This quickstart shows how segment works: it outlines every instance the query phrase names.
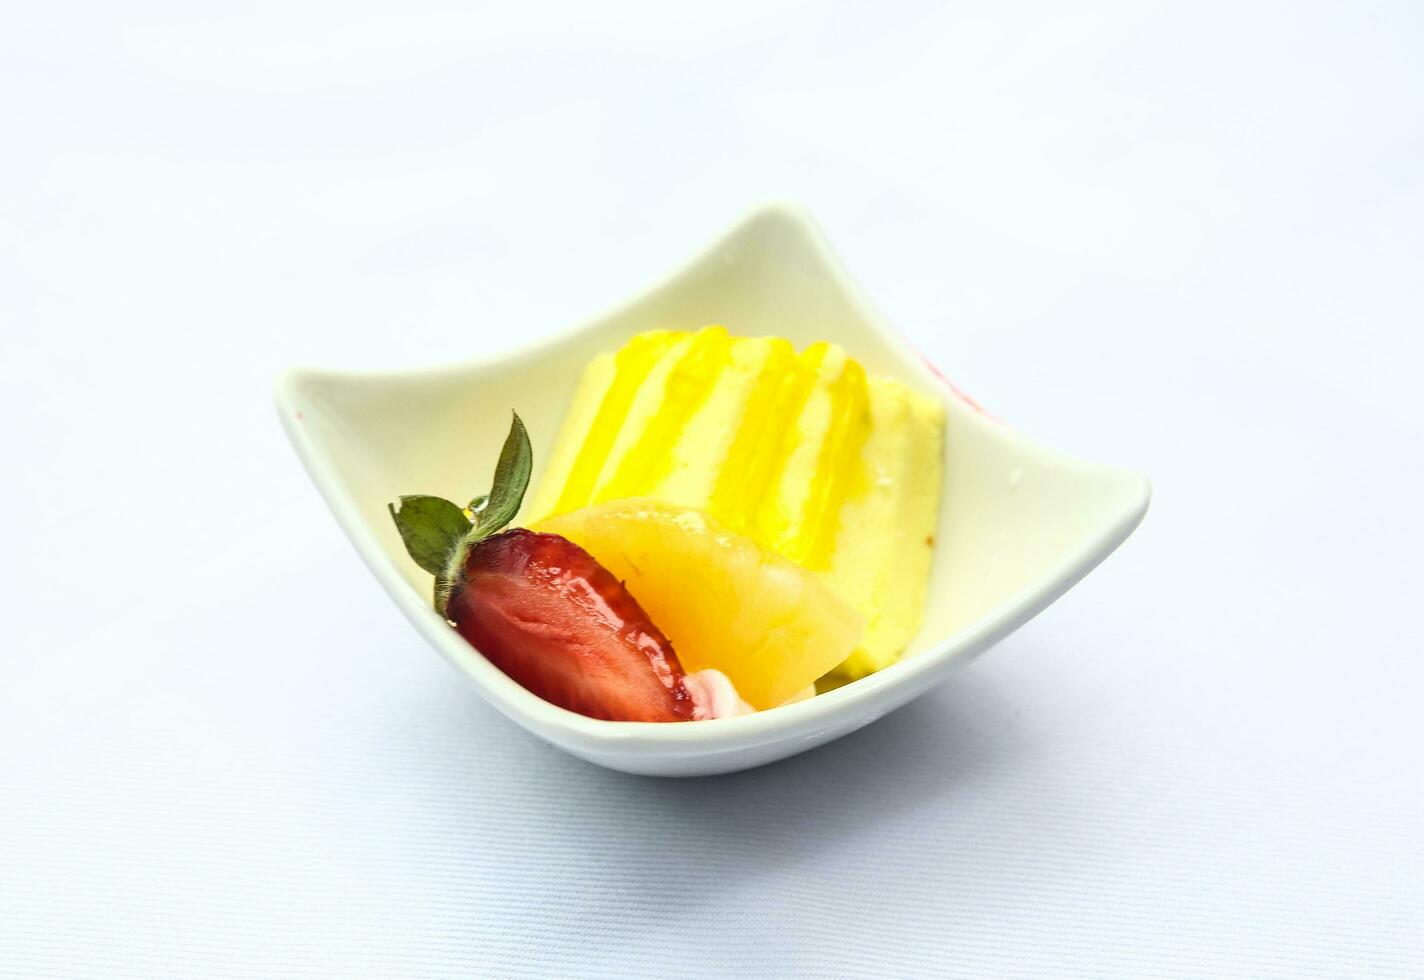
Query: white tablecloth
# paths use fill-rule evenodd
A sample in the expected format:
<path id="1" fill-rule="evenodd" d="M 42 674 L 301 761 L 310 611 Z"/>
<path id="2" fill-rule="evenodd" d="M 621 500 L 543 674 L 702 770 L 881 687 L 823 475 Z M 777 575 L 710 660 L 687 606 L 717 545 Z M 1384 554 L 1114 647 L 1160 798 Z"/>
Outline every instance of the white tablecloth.
<path id="1" fill-rule="evenodd" d="M 1424 973 L 1424 796 L 1420 596 L 1424 207 L 1424 17 L 1401 4 L 827 5 L 811 4 L 369 8 L 340 4 L 10 6 L 0 17 L 0 411 L 5 458 L 0 660 L 0 976 L 122 976 L 1418 976 Z M 718 779 L 662 782 L 607 773 L 558 754 L 499 718 L 416 638 L 355 558 L 287 448 L 267 401 L 272 376 L 290 362 L 378 368 L 463 358 L 574 324 L 672 268 L 756 200 L 775 195 L 805 200 L 888 315 L 990 409 L 1051 445 L 1144 470 L 1157 485 L 1153 510 L 1128 545 L 1049 611 L 934 693 L 857 735 L 780 765 Z"/>

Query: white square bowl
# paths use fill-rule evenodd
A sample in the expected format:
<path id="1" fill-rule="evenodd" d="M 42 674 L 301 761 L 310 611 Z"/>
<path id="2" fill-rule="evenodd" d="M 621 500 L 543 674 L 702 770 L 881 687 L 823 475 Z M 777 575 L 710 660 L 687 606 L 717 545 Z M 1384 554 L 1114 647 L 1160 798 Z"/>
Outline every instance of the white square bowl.
<path id="1" fill-rule="evenodd" d="M 275 399 L 283 423 L 310 475 L 367 565 L 415 627 L 499 711 L 539 737 L 591 762 L 627 772 L 655 775 L 698 775 L 735 771 L 790 756 L 860 728 L 915 697 L 1046 608 L 1124 541 L 1144 516 L 1150 496 L 1149 482 L 1135 472 L 1068 459 L 993 421 L 945 381 L 864 300 L 808 217 L 794 207 L 768 206 L 751 214 L 682 271 L 614 313 L 552 340 L 496 358 L 422 371 L 359 375 L 297 369 L 280 379 Z M 584 365 L 597 353 L 615 348 L 637 332 L 654 328 L 695 328 L 717 322 L 740 334 L 784 335 L 799 346 L 824 339 L 841 344 L 872 373 L 888 375 L 942 400 L 946 409 L 945 476 L 935 558 L 922 628 L 901 663 L 810 700 L 742 717 L 672 724 L 598 721 L 561 709 L 526 691 L 480 655 L 430 607 L 431 579 L 408 558 L 386 508 L 402 493 L 432 493 L 462 501 L 487 483 L 513 408 L 523 417 L 535 448 L 535 482 L 540 478 L 540 449 L 551 446 Z"/>

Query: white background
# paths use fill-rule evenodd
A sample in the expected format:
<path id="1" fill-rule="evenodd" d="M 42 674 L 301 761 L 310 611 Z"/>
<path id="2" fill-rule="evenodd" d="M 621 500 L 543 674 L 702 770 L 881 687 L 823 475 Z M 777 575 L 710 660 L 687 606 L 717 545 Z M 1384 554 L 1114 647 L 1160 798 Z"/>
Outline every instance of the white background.
<path id="1" fill-rule="evenodd" d="M 8 4 L 0 15 L 0 506 L 0 975 L 39 975 L 1148 976 L 1424 975 L 1424 647 L 1419 638 L 1424 492 L 1424 8 L 1414 3 L 863 4 L 650 5 Z M 268 401 L 272 377 L 288 363 L 377 368 L 465 358 L 575 324 L 670 270 L 754 203 L 772 196 L 804 201 L 888 316 L 988 408 L 1047 443 L 1151 475 L 1154 507 L 1128 545 L 1055 606 L 936 692 L 857 735 L 779 766 L 685 783 L 624 777 L 563 757 L 496 716 L 409 629 L 355 558 L 285 444 Z"/>

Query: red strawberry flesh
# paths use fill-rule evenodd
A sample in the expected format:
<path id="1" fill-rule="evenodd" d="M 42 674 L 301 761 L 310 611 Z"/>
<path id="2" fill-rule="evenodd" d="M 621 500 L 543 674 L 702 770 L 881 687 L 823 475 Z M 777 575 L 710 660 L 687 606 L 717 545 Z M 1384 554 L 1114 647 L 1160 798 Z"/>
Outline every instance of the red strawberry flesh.
<path id="1" fill-rule="evenodd" d="M 446 613 L 461 634 L 487 658 L 518 683 L 549 702 L 593 718 L 634 721 L 682 721 L 692 719 L 695 705 L 674 649 L 623 585 L 588 553 L 562 536 L 517 529 L 490 536 L 471 548 L 451 592 Z"/>

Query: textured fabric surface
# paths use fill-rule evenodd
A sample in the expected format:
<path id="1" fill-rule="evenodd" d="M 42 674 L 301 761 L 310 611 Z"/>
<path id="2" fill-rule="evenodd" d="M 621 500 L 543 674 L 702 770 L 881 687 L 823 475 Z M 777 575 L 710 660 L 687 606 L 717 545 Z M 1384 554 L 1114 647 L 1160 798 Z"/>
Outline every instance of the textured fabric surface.
<path id="1" fill-rule="evenodd" d="M 381 11 L 300 3 L 209 9 L 148 5 L 8 7 L 0 20 L 0 414 L 5 548 L 0 583 L 0 977 L 899 977 L 1424 976 L 1424 793 L 1418 564 L 1424 550 L 1421 365 L 1421 18 L 1419 5 L 976 5 L 533 7 L 515 13 L 413 5 Z M 937 690 L 858 734 L 787 762 L 721 778 L 663 782 L 603 772 L 542 745 L 496 715 L 414 635 L 354 556 L 287 447 L 267 400 L 273 375 L 290 362 L 377 368 L 462 358 L 570 326 L 678 263 L 758 197 L 802 197 L 893 321 L 988 408 L 1052 446 L 1143 470 L 1157 486 L 1152 512 L 1128 544 L 1051 609 Z"/>

